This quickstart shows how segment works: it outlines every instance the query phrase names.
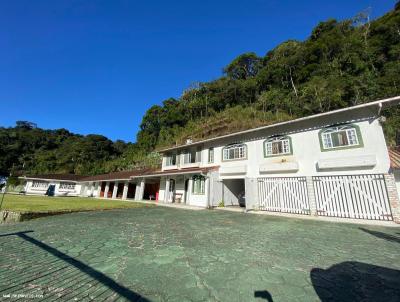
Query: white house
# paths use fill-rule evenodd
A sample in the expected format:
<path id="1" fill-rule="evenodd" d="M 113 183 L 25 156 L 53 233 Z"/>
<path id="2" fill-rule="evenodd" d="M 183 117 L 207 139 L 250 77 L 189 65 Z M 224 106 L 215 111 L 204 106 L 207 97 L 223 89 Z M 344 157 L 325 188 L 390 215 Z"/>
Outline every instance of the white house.
<path id="1" fill-rule="evenodd" d="M 385 139 L 381 125 L 385 120 L 381 115 L 382 109 L 399 105 L 400 97 L 395 97 L 252 129 L 194 142 L 161 150 L 163 157 L 161 170 L 125 171 L 80 179 L 83 195 L 110 198 L 152 199 L 165 203 L 178 202 L 202 207 L 229 206 L 242 206 L 249 210 L 282 212 L 308 215 L 329 216 L 347 218 L 400 221 L 400 206 Z"/>
<path id="2" fill-rule="evenodd" d="M 71 174 L 47 174 L 49 175 L 44 175 L 26 176 L 22 178 L 26 180 L 25 189 L 26 194 L 37 195 L 42 195 L 67 196 L 81 196 L 82 190 L 82 185 L 80 181 L 84 176 L 75 175 Z"/>

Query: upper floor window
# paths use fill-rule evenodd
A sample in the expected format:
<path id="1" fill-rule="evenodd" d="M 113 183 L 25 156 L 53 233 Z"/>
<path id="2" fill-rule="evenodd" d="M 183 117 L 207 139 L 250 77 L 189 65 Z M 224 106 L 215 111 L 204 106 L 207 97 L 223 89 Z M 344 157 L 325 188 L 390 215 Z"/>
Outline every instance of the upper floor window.
<path id="1" fill-rule="evenodd" d="M 336 149 L 347 148 L 362 147 L 362 139 L 360 131 L 358 126 L 349 124 L 351 125 L 343 125 L 326 128 L 320 131 L 319 135 L 321 146 L 323 151 Z"/>
<path id="2" fill-rule="evenodd" d="M 48 184 L 47 182 L 39 181 L 33 181 L 32 184 L 32 188 L 47 188 Z"/>
<path id="3" fill-rule="evenodd" d="M 214 161 L 214 147 L 213 149 L 212 147 L 208 149 L 208 163 L 213 163 Z"/>
<path id="4" fill-rule="evenodd" d="M 288 155 L 292 154 L 292 151 L 291 138 L 287 136 L 276 136 L 268 139 L 264 142 L 264 146 L 265 154 L 266 157 L 282 155 Z"/>
<path id="5" fill-rule="evenodd" d="M 192 190 L 193 194 L 205 194 L 205 177 L 201 175 L 194 175 L 192 179 L 193 183 L 192 186 Z"/>
<path id="6" fill-rule="evenodd" d="M 176 165 L 176 156 L 177 158 L 176 154 L 168 154 L 165 158 L 165 166 L 172 166 Z"/>
<path id="7" fill-rule="evenodd" d="M 199 162 L 201 161 L 201 149 L 192 149 L 188 150 L 185 150 L 183 153 L 183 164 L 187 164 Z"/>
<path id="8" fill-rule="evenodd" d="M 61 182 L 59 188 L 60 189 L 74 190 L 75 188 L 75 183 L 73 183 Z"/>
<path id="9" fill-rule="evenodd" d="M 244 144 L 232 144 L 234 145 L 230 145 L 223 148 L 223 160 L 232 160 L 245 159 L 247 156 L 247 146 Z"/>

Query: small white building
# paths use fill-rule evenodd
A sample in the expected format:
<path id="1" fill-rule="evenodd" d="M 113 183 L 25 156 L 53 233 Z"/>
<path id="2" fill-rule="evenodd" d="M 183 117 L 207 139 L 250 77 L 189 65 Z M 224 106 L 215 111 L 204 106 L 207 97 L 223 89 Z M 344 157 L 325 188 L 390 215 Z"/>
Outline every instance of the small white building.
<path id="1" fill-rule="evenodd" d="M 26 181 L 25 188 L 25 193 L 29 195 L 39 195 L 62 196 L 81 196 L 82 190 L 82 185 L 80 181 L 85 176 L 81 176 L 72 174 L 49 174 L 45 175 L 40 175 L 20 177 Z"/>
<path id="2" fill-rule="evenodd" d="M 83 178 L 76 182 L 77 191 L 83 196 L 92 196 L 101 198 L 142 199 L 155 200 L 161 203 L 180 203 L 207 208 L 219 206 L 245 207 L 248 211 L 261 211 L 280 212 L 307 215 L 376 220 L 391 220 L 400 223 L 400 210 L 399 199 L 393 173 L 382 127 L 384 120 L 381 116 L 382 109 L 399 105 L 400 97 L 386 99 L 279 123 L 238 132 L 194 142 L 190 140 L 186 144 L 160 150 L 163 156 L 162 168 L 119 172 Z M 33 188 L 27 188 L 27 193 L 31 193 Z"/>

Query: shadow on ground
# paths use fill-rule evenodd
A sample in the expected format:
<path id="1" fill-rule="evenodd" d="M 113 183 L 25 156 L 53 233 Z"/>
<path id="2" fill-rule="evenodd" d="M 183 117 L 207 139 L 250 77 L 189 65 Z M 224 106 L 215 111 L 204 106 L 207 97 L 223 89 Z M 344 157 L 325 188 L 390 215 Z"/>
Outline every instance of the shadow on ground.
<path id="1" fill-rule="evenodd" d="M 369 234 L 379 238 L 382 239 L 392 242 L 400 243 L 400 236 L 396 236 L 388 234 L 382 232 L 369 230 L 364 228 L 358 228 L 361 230 Z M 400 235 L 400 233 L 396 233 L 399 235 Z"/>
<path id="2" fill-rule="evenodd" d="M 371 265 L 366 263 L 356 262 L 343 262 L 332 266 L 326 270 L 318 268 L 313 268 L 310 275 L 313 286 L 321 301 L 348 301 L 354 302 L 361 301 L 365 302 L 392 301 L 400 301 L 400 271 L 379 266 Z"/>
<path id="3" fill-rule="evenodd" d="M 8 263 L 7 270 L 0 271 L 0 297 L 13 298 L 31 299 L 40 298 L 54 300 L 81 300 L 85 299 L 97 301 L 104 300 L 115 300 L 121 298 L 128 301 L 150 301 L 135 292 L 121 285 L 106 275 L 100 272 L 80 261 L 28 235 L 34 231 L 19 232 L 6 234 L 1 234 L 0 237 L 15 237 L 19 240 L 7 240 L 8 244 L 2 243 L 0 251 L 0 258 L 3 263 Z"/>

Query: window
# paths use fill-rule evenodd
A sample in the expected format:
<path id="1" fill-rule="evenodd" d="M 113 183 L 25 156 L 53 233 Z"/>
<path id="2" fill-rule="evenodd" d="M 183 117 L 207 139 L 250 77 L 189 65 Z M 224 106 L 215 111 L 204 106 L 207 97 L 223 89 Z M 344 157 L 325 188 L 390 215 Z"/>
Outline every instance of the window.
<path id="1" fill-rule="evenodd" d="M 202 161 L 201 160 L 201 149 L 191 149 L 189 150 L 185 150 L 183 153 L 183 163 L 186 164 L 194 163 Z"/>
<path id="2" fill-rule="evenodd" d="M 322 150 L 329 150 L 343 148 L 362 147 L 362 141 L 360 132 L 358 126 L 352 125 L 342 125 L 340 126 L 336 126 L 327 128 L 320 131 L 320 139 Z"/>
<path id="3" fill-rule="evenodd" d="M 166 156 L 165 161 L 165 165 L 168 166 L 172 166 L 176 165 L 176 154 L 170 154 Z"/>
<path id="4" fill-rule="evenodd" d="M 32 188 L 45 189 L 47 189 L 48 184 L 47 182 L 39 181 L 33 181 L 32 186 Z"/>
<path id="5" fill-rule="evenodd" d="M 197 195 L 204 194 L 205 194 L 205 177 L 201 175 L 194 175 L 192 179 L 193 182 L 192 186 L 192 190 L 193 194 L 199 194 Z"/>
<path id="6" fill-rule="evenodd" d="M 292 154 L 291 138 L 287 136 L 276 136 L 268 139 L 264 142 L 265 154 L 266 157 L 282 155 L 288 155 Z"/>
<path id="7" fill-rule="evenodd" d="M 208 153 L 208 163 L 213 163 L 214 161 L 214 148 L 210 147 L 212 148 L 209 148 Z"/>
<path id="8" fill-rule="evenodd" d="M 73 183 L 61 182 L 59 188 L 59 189 L 74 190 L 75 188 L 75 183 Z"/>
<path id="9" fill-rule="evenodd" d="M 227 146 L 223 150 L 223 160 L 232 160 L 245 159 L 247 156 L 247 146 L 244 144 L 235 144 Z"/>

